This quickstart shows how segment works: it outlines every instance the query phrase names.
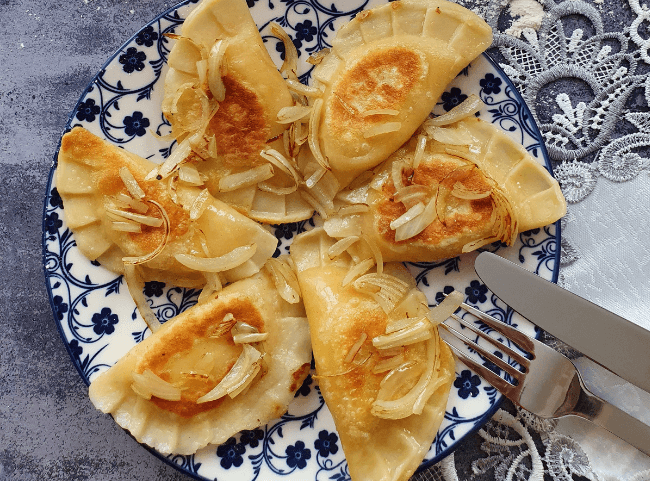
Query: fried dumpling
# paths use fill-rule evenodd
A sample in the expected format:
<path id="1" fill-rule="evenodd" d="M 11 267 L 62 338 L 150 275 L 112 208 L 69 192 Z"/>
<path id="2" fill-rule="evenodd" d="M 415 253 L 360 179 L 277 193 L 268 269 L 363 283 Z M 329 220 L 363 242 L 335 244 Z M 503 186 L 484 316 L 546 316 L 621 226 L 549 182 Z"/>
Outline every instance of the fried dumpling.
<path id="1" fill-rule="evenodd" d="M 323 97 L 314 102 L 314 108 L 319 114 L 317 138 L 309 144 L 318 160 L 329 163 L 342 188 L 362 172 L 376 166 L 407 141 L 432 110 L 448 83 L 492 42 L 491 28 L 477 15 L 461 6 L 444 0 L 401 0 L 362 12 L 338 31 L 331 50 L 313 71 L 314 86 L 324 88 Z"/>
<path id="2" fill-rule="evenodd" d="M 454 377 L 454 362 L 450 350 L 439 338 L 437 329 L 428 318 L 430 312 L 425 295 L 416 288 L 415 281 L 401 264 L 387 264 L 380 274 L 374 270 L 366 275 L 363 266 L 367 261 L 355 262 L 347 251 L 340 251 L 335 242 L 321 228 L 296 236 L 291 248 L 310 326 L 317 379 L 323 396 L 333 417 L 353 481 L 407 481 L 428 452 L 444 416 L 449 390 Z"/>
<path id="3" fill-rule="evenodd" d="M 339 198 L 364 205 L 363 212 L 335 216 L 325 221 L 325 229 L 336 238 L 358 235 L 381 252 L 385 261 L 432 261 L 456 256 L 496 241 L 511 245 L 520 232 L 554 223 L 566 213 L 566 204 L 558 183 L 526 150 L 493 125 L 473 116 L 444 126 L 424 124 L 422 134 L 415 136 L 377 169 L 367 184 L 340 192 Z"/>
<path id="4" fill-rule="evenodd" d="M 206 184 L 211 194 L 256 220 L 267 223 L 293 222 L 309 218 L 314 211 L 297 190 L 298 179 L 284 161 L 286 157 L 282 135 L 288 126 L 278 122 L 277 115 L 282 108 L 294 106 L 294 101 L 285 81 L 270 57 L 244 0 L 204 0 L 187 16 L 169 56 L 162 109 L 172 128 L 172 135 L 176 138 L 179 161 L 192 163 L 207 177 Z"/>
<path id="5" fill-rule="evenodd" d="M 255 274 L 273 254 L 278 240 L 264 228 L 224 203 L 210 196 L 205 188 L 193 184 L 201 184 L 198 173 L 189 169 L 186 178 L 194 181 L 190 184 L 176 176 L 163 181 L 143 179 L 157 166 L 147 160 L 109 143 L 80 127 L 76 127 L 62 137 L 56 173 L 56 184 L 64 204 L 64 214 L 67 225 L 73 231 L 78 248 L 87 257 L 118 273 L 124 273 L 124 257 L 130 263 L 139 265 L 145 279 L 162 281 L 183 287 L 201 287 L 206 284 L 205 272 L 218 272 L 222 281 L 229 282 Z M 220 257 L 224 261 L 222 267 L 193 265 L 208 262 L 200 258 L 209 258 L 216 264 Z"/>
<path id="6" fill-rule="evenodd" d="M 241 430 L 255 428 L 282 415 L 310 370 L 311 357 L 309 329 L 302 303 L 288 304 L 279 294 L 271 274 L 265 267 L 259 274 L 230 285 L 204 303 L 196 305 L 164 324 L 157 333 L 151 335 L 133 348 L 113 366 L 93 379 L 89 391 L 91 401 L 102 412 L 112 414 L 116 422 L 131 433 L 139 442 L 147 444 L 162 453 L 190 454 L 207 445 L 222 443 Z"/>

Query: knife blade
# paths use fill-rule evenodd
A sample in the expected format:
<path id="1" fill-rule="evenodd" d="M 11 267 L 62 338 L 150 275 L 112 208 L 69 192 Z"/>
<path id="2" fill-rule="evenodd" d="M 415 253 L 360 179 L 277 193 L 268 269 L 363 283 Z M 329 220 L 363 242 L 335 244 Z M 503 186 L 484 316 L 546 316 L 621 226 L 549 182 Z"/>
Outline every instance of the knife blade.
<path id="1" fill-rule="evenodd" d="M 495 295 L 520 314 L 541 328 L 629 382 L 650 393 L 650 356 L 648 352 L 650 345 L 650 331 L 643 328 L 589 301 L 544 279 L 514 263 L 490 252 L 483 252 L 475 260 L 475 271 L 482 281 Z"/>

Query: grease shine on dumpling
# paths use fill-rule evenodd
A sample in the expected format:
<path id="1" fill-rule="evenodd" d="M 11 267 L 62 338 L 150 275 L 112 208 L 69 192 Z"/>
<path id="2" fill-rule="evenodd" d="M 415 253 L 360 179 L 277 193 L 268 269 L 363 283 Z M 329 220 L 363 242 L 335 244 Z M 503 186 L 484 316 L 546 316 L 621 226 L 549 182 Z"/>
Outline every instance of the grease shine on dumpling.
<path id="1" fill-rule="evenodd" d="M 181 162 L 190 162 L 207 176 L 206 184 L 212 195 L 226 202 L 255 220 L 267 223 L 293 222 L 309 218 L 314 211 L 302 198 L 297 188 L 298 180 L 289 169 L 277 162 L 273 164 L 260 153 L 265 152 L 286 157 L 282 136 L 287 126 L 278 122 L 277 116 L 282 108 L 294 106 L 294 101 L 282 76 L 268 54 L 256 25 L 244 0 L 203 0 L 186 18 L 169 56 L 169 69 L 165 77 L 165 94 L 162 105 L 163 114 L 171 123 L 173 136 L 179 143 L 176 154 Z"/>
<path id="2" fill-rule="evenodd" d="M 454 360 L 448 347 L 439 338 L 437 328 L 431 321 L 426 296 L 418 290 L 412 277 L 401 264 L 376 265 L 373 258 L 357 258 L 319 228 L 296 236 L 291 248 L 291 256 L 294 260 L 309 322 L 318 383 L 336 426 L 353 481 L 404 481 L 409 479 L 430 448 L 444 415 L 449 391 L 454 377 Z"/>
<path id="3" fill-rule="evenodd" d="M 435 125 L 436 119 L 426 120 L 419 135 L 414 137 L 375 170 L 368 183 L 339 192 L 338 201 L 362 204 L 350 215 L 345 215 L 353 206 L 342 207 L 339 214 L 325 221 L 325 228 L 330 235 L 339 238 L 357 235 L 380 251 L 385 261 L 431 261 L 453 257 L 496 241 L 511 245 L 519 233 L 551 224 L 566 214 L 566 203 L 556 179 L 520 145 L 495 126 L 471 115 L 460 120 L 440 126 Z"/>
<path id="4" fill-rule="evenodd" d="M 474 13 L 456 4 L 443 0 L 401 0 L 361 13 L 338 31 L 330 52 L 313 71 L 314 85 L 324 87 L 323 97 L 314 103 L 314 107 L 321 109 L 317 142 L 322 154 L 343 187 L 361 172 L 374 167 L 385 159 L 409 138 L 430 113 L 448 83 L 477 56 L 490 45 L 492 39 L 491 28 Z"/>
<path id="5" fill-rule="evenodd" d="M 210 272 L 210 267 L 200 270 L 176 259 L 210 258 L 214 259 L 241 251 L 244 256 L 251 255 L 244 261 L 219 272 L 222 282 L 233 281 L 256 273 L 273 254 L 278 240 L 260 225 L 208 194 L 197 171 L 185 166 L 179 177 L 170 178 L 163 181 L 144 179 L 157 166 L 145 159 L 115 146 L 79 126 L 63 136 L 56 171 L 56 185 L 64 204 L 64 218 L 68 227 L 72 230 L 78 247 L 85 256 L 118 273 L 124 273 L 124 259 L 138 265 L 146 280 L 159 280 L 181 287 L 203 287 L 206 283 L 205 272 Z"/>
<path id="6" fill-rule="evenodd" d="M 231 284 L 205 302 L 197 305 L 168 321 L 158 330 L 133 348 L 113 366 L 92 380 L 89 391 L 91 401 L 102 412 L 112 414 L 116 422 L 131 433 L 139 442 L 149 445 L 162 453 L 191 454 L 209 444 L 220 444 L 244 429 L 253 429 L 283 415 L 309 370 L 311 358 L 309 329 L 301 302 L 291 303 L 285 301 L 279 293 L 271 272 L 265 267 L 261 272 L 252 277 Z"/>

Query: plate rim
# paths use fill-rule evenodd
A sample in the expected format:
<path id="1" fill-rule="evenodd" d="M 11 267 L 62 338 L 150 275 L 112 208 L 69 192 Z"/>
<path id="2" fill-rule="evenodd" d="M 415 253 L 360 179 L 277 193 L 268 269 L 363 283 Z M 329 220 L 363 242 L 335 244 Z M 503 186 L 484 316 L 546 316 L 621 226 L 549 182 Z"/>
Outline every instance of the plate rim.
<path id="1" fill-rule="evenodd" d="M 95 75 L 90 79 L 77 100 L 67 119 L 64 129 L 59 137 L 54 153 L 48 176 L 43 204 L 41 230 L 42 241 L 41 250 L 41 262 L 43 270 L 45 285 L 51 310 L 54 318 L 56 310 L 46 265 L 47 255 L 46 217 L 53 178 L 58 164 L 58 156 L 63 135 L 71 130 L 71 126 L 78 108 L 89 89 L 114 60 L 138 35 L 142 30 L 158 21 L 170 13 L 190 4 L 199 3 L 200 0 L 182 0 L 145 23 L 132 35 L 126 39 L 102 65 Z M 532 129 L 538 141 L 542 159 L 546 168 L 554 178 L 553 167 L 544 142 L 543 136 L 527 104 L 514 83 L 500 66 L 486 50 L 497 47 L 491 46 L 480 54 L 498 73 L 512 91 L 525 114 L 529 117 Z M 501 406 L 505 396 L 499 393 L 493 405 L 476 421 L 474 425 L 448 448 L 427 461 L 423 461 L 414 473 L 419 473 L 429 468 L 455 452 L 465 439 L 483 427 Z M 203 481 L 207 478 L 187 470 L 173 461 L 173 455 L 167 456 L 144 444 L 138 442 L 127 429 L 122 428 L 131 439 L 146 450 L 178 471 L 196 480 Z M 561 219 L 550 225 L 555 225 L 555 235 L 556 249 L 551 281 L 556 284 L 559 277 L 561 248 Z M 74 356 L 60 324 L 54 319 L 57 330 L 68 354 L 70 361 L 87 387 L 91 384 L 86 378 L 78 364 L 74 362 Z M 536 339 L 540 338 L 543 331 L 536 327 Z"/>

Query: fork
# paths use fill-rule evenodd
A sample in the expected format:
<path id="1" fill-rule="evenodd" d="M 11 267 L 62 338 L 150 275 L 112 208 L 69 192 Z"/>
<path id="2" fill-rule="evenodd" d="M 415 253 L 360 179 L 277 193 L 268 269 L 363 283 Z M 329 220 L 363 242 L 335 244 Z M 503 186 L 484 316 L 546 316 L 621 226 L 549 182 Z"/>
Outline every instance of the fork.
<path id="1" fill-rule="evenodd" d="M 581 417 L 605 429 L 650 456 L 650 427 L 588 391 L 583 382 L 577 369 L 567 357 L 539 341 L 481 311 L 463 303 L 460 307 L 501 335 L 527 354 L 522 354 L 501 341 L 490 336 L 459 315 L 452 314 L 452 318 L 481 338 L 489 342 L 516 363 L 518 367 L 506 362 L 455 328 L 447 324 L 449 319 L 440 325 L 449 333 L 507 374 L 505 378 L 473 359 L 468 351 L 458 348 L 445 335 L 441 336 L 462 362 L 472 369 L 506 397 L 519 406 L 542 418 L 556 418 L 572 415 Z"/>

